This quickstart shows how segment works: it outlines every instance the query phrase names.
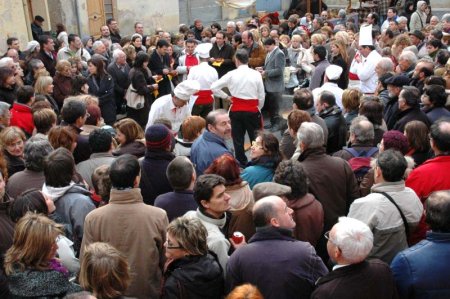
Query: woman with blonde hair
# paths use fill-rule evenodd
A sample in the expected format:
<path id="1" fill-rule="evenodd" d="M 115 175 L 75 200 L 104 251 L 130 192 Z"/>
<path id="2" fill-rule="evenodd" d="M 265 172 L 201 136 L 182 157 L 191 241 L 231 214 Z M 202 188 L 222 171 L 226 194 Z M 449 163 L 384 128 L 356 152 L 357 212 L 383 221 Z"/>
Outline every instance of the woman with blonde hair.
<path id="1" fill-rule="evenodd" d="M 130 154 L 134 155 L 139 158 L 144 156 L 146 148 L 144 141 L 144 132 L 141 126 L 134 120 L 130 118 L 125 118 L 118 121 L 114 126 L 116 133 L 116 139 L 120 146 L 112 152 L 114 156 L 119 156 L 125 154 Z"/>
<path id="2" fill-rule="evenodd" d="M 224 282 L 223 271 L 218 261 L 216 256 L 208 252 L 207 239 L 207 230 L 199 219 L 183 216 L 172 221 L 167 228 L 167 238 L 164 244 L 167 261 L 164 270 L 161 294 L 161 299 L 174 298 L 222 298 Z"/>
<path id="3" fill-rule="evenodd" d="M 7 163 L 8 172 L 8 176 L 10 177 L 17 172 L 19 172 L 25 169 L 25 164 L 23 156 L 26 137 L 24 133 L 20 128 L 13 126 L 4 129 L 0 134 L 0 144 L 4 154 L 4 157 Z"/>
<path id="4" fill-rule="evenodd" d="M 264 43 L 270 36 L 270 29 L 268 25 L 264 24 L 262 24 L 259 29 L 262 42 Z"/>
<path id="5" fill-rule="evenodd" d="M 69 281 L 69 271 L 54 257 L 58 248 L 56 243 L 56 239 L 62 232 L 62 226 L 57 224 L 46 216 L 29 212 L 18 221 L 15 228 L 14 238 L 12 247 L 6 252 L 4 263 L 5 272 L 8 277 L 10 293 L 16 298 L 29 297 L 37 298 L 50 297 L 62 297 L 68 294 L 82 290 L 77 286 Z"/>
<path id="6" fill-rule="evenodd" d="M 86 290 L 90 291 L 97 299 L 107 299 L 120 298 L 128 288 L 131 278 L 130 279 L 129 266 L 126 257 L 118 250 L 107 243 L 97 242 L 91 244 L 86 248 L 82 257 L 81 268 L 79 276 L 80 285 Z"/>
<path id="7" fill-rule="evenodd" d="M 51 105 L 56 114 L 59 115 L 60 109 L 59 111 L 59 106 L 52 96 L 54 88 L 53 81 L 52 77 L 51 77 L 47 75 L 42 75 L 44 76 L 38 76 L 35 83 L 35 87 L 34 85 L 36 95 L 41 95 L 45 97 L 46 99 Z"/>
<path id="8" fill-rule="evenodd" d="M 134 46 L 132 45 L 126 45 L 128 46 L 124 46 L 122 50 L 126 55 L 126 60 L 131 69 L 132 68 L 134 64 L 134 60 L 136 59 L 136 50 Z"/>
<path id="9" fill-rule="evenodd" d="M 349 61 L 347 52 L 346 47 L 346 45 L 342 43 L 335 40 L 330 43 L 331 55 L 332 57 L 330 62 L 333 64 L 340 66 L 343 70 L 341 75 L 337 83 L 340 88 L 344 90 L 348 87 L 348 79 Z"/>
<path id="10" fill-rule="evenodd" d="M 72 91 L 72 76 L 71 63 L 66 60 L 60 60 L 56 65 L 56 74 L 53 79 L 54 86 L 53 93 L 54 98 L 58 105 L 59 109 L 61 109 L 64 102 L 64 99 L 70 95 Z"/>

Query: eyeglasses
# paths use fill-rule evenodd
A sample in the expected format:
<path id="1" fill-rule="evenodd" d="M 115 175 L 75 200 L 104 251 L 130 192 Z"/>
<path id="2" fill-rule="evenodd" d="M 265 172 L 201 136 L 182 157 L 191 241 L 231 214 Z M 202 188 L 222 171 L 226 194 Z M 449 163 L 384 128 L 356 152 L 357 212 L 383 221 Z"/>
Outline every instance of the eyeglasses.
<path id="1" fill-rule="evenodd" d="M 252 141 L 251 146 L 255 148 L 263 149 L 263 146 L 259 143 L 255 141 Z"/>
<path id="2" fill-rule="evenodd" d="M 331 239 L 330 235 L 330 231 L 328 231 L 324 233 L 324 237 L 330 242 L 336 246 L 338 247 L 338 245 Z"/>

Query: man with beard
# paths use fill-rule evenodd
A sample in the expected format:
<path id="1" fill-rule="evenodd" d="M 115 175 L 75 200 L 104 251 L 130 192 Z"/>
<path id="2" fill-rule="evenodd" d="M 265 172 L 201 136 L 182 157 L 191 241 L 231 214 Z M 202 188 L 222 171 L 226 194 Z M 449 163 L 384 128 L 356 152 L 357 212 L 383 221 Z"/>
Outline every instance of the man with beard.
<path id="1" fill-rule="evenodd" d="M 415 67 L 414 72 L 412 76 L 411 85 L 417 87 L 419 90 L 420 94 L 423 94 L 423 91 L 425 83 L 425 79 L 430 76 L 434 74 L 433 72 L 434 68 L 434 63 L 430 60 L 425 58 L 421 58 L 418 62 Z"/>
<path id="2" fill-rule="evenodd" d="M 384 81 L 387 87 L 389 95 L 389 99 L 387 103 L 383 112 L 383 117 L 386 123 L 388 130 L 391 130 L 394 126 L 396 122 L 399 111 L 398 106 L 398 98 L 403 86 L 409 85 L 410 80 L 407 76 L 403 75 L 397 75 L 389 78 Z"/>
<path id="3" fill-rule="evenodd" d="M 120 43 L 121 38 L 120 33 L 119 26 L 118 28 L 118 23 L 115 19 L 111 18 L 110 18 L 106 21 L 106 25 L 108 26 L 110 34 L 110 38 L 113 44 L 116 43 Z"/>

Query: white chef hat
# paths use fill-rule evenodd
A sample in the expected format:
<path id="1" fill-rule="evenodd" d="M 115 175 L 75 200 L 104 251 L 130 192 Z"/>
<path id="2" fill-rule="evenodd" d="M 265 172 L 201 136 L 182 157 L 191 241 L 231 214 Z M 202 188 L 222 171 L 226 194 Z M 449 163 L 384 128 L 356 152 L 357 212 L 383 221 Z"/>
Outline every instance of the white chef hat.
<path id="1" fill-rule="evenodd" d="M 330 65 L 326 68 L 325 73 L 328 79 L 331 80 L 338 80 L 341 75 L 343 71 L 342 67 L 335 65 L 331 64 L 333 65 Z"/>
<path id="2" fill-rule="evenodd" d="M 196 48 L 196 51 L 198 54 L 200 58 L 208 58 L 210 57 L 209 53 L 212 47 L 212 44 L 210 43 L 201 43 L 203 44 L 199 44 Z"/>
<path id="3" fill-rule="evenodd" d="M 184 101 L 188 101 L 190 98 L 190 96 L 196 93 L 200 90 L 200 84 L 198 81 L 194 80 L 185 80 L 176 86 L 174 90 L 174 93 L 177 98 Z"/>
<path id="4" fill-rule="evenodd" d="M 359 46 L 373 46 L 372 29 L 372 25 L 367 25 L 369 26 L 363 26 L 360 28 L 359 39 Z"/>

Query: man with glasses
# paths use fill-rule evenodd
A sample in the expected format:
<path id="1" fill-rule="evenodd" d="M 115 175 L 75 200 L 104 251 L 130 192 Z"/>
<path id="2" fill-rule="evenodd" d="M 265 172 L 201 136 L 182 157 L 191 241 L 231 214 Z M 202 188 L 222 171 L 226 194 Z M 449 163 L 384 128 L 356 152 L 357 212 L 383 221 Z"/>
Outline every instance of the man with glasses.
<path id="1" fill-rule="evenodd" d="M 374 237 L 369 227 L 362 222 L 355 219 L 344 217 L 340 217 L 338 223 L 333 226 L 333 228 L 325 233 L 325 237 L 328 241 L 327 248 L 330 257 L 334 265 L 332 271 L 318 280 L 316 284 L 316 288 L 311 297 L 313 299 L 319 299 L 332 298 L 336 299 L 352 297 L 357 298 L 375 299 L 382 298 L 397 298 L 397 292 L 394 284 L 394 280 L 388 265 L 378 260 L 371 260 L 365 261 L 373 246 Z"/>
<path id="2" fill-rule="evenodd" d="M 256 234 L 249 240 L 248 244 L 235 251 L 231 256 L 227 266 L 226 287 L 228 291 L 241 284 L 248 283 L 256 285 L 266 299 L 293 298 L 309 298 L 317 279 L 329 272 L 320 258 L 316 254 L 315 250 L 309 243 L 296 240 L 292 237 L 292 232 L 296 225 L 293 219 L 293 210 L 289 208 L 284 200 L 277 196 L 269 196 L 261 199 L 256 202 L 253 209 L 253 220 L 256 227 Z"/>

